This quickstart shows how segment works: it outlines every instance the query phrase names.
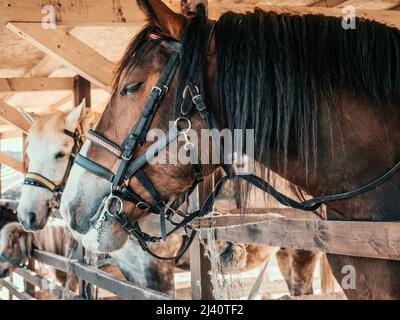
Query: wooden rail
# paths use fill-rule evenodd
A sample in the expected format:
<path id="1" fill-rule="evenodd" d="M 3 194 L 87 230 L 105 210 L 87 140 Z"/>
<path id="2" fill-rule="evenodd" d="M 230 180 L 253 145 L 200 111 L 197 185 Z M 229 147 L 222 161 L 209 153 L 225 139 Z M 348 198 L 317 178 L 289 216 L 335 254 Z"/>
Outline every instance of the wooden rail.
<path id="1" fill-rule="evenodd" d="M 125 281 L 116 279 L 111 276 L 107 273 L 96 268 L 77 261 L 68 261 L 68 259 L 57 255 L 42 251 L 34 250 L 33 255 L 34 258 L 39 261 L 54 267 L 58 270 L 66 272 L 69 264 L 70 271 L 79 278 L 92 284 L 108 291 L 124 299 L 147 300 L 169 300 L 171 297 L 153 290 Z"/>
<path id="2" fill-rule="evenodd" d="M 10 280 L 6 279 L 0 279 L 1 284 L 14 296 L 15 296 L 20 300 L 35 300 L 35 298 L 31 296 L 27 293 L 23 291 L 20 291 Z"/>
<path id="3" fill-rule="evenodd" d="M 300 219 L 286 218 L 280 215 L 269 213 L 245 216 L 237 215 L 223 215 L 211 217 L 202 217 L 193 222 L 194 228 L 198 230 L 215 229 L 216 239 L 220 240 L 259 244 L 299 249 L 320 251 L 333 254 L 381 259 L 400 260 L 400 222 L 341 221 L 335 221 Z"/>

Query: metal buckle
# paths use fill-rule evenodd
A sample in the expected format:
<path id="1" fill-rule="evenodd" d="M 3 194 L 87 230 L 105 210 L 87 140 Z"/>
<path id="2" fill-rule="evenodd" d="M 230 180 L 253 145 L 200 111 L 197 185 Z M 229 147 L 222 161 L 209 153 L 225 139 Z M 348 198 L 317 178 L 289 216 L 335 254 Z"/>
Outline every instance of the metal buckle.
<path id="1" fill-rule="evenodd" d="M 130 161 L 132 158 L 133 154 L 131 153 L 129 157 L 130 158 L 127 158 L 122 155 L 121 156 L 122 159 L 126 161 Z"/>
<path id="2" fill-rule="evenodd" d="M 140 203 L 139 201 L 136 205 L 136 209 L 137 208 L 143 212 L 145 212 L 149 210 L 150 209 L 150 205 L 145 202 L 140 201 Z"/>
<path id="3" fill-rule="evenodd" d="M 155 90 L 159 91 L 158 92 L 158 96 L 160 97 L 163 93 L 163 89 L 160 88 L 156 86 L 153 86 L 152 89 L 152 91 Z"/>

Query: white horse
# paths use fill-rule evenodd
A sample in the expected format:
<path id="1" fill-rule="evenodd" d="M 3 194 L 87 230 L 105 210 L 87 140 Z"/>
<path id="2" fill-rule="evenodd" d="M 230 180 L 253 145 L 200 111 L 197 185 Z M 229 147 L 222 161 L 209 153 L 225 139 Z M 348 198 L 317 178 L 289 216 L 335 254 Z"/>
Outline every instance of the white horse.
<path id="1" fill-rule="evenodd" d="M 99 114 L 92 112 L 89 108 L 85 108 L 85 101 L 69 112 L 56 111 L 46 115 L 38 117 L 24 112 L 25 117 L 30 120 L 32 126 L 28 135 L 27 155 L 29 159 L 29 166 L 21 196 L 17 210 L 18 218 L 25 230 L 39 230 L 43 229 L 50 215 L 50 208 L 49 203 L 54 199 L 55 193 L 48 188 L 58 184 L 68 179 L 68 168 L 71 160 L 70 156 L 74 146 L 74 140 L 67 132 L 73 133 L 79 130 L 81 134 L 87 132 L 97 121 Z M 147 285 L 154 289 L 173 294 L 173 280 L 174 264 L 165 264 L 161 266 L 158 262 L 144 253 L 137 242 L 128 241 L 121 250 L 110 254 L 127 280 L 143 285 Z M 166 255 L 175 254 L 182 244 L 182 239 L 171 238 L 162 250 L 167 250 Z M 72 235 L 76 240 L 81 241 L 82 234 L 72 231 Z M 70 224 L 69 215 L 62 215 L 65 223 Z M 31 180 L 36 183 L 30 184 Z"/>
<path id="2" fill-rule="evenodd" d="M 29 160 L 29 164 L 28 171 L 31 175 L 42 187 L 36 185 L 24 184 L 18 206 L 17 211 L 19 220 L 26 230 L 38 230 L 44 227 L 47 221 L 49 214 L 49 202 L 55 197 L 54 187 L 61 184 L 65 179 L 68 166 L 72 164 L 73 159 L 70 156 L 74 147 L 75 139 L 71 137 L 71 133 L 80 132 L 85 132 L 92 127 L 99 117 L 99 114 L 92 112 L 89 108 L 85 108 L 85 99 L 81 104 L 68 113 L 58 111 L 42 116 L 35 120 L 29 132 L 26 153 Z"/>

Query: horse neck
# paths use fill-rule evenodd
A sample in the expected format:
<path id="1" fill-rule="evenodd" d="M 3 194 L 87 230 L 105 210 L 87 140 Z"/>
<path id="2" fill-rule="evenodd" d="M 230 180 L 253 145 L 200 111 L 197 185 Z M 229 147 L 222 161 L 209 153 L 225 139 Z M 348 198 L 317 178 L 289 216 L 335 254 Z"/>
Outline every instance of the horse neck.
<path id="1" fill-rule="evenodd" d="M 276 160 L 270 168 L 313 196 L 333 194 L 353 190 L 363 186 L 381 176 L 396 164 L 400 159 L 400 131 L 398 125 L 400 117 L 395 110 L 389 110 L 384 114 L 386 129 L 382 124 L 380 116 L 364 101 L 352 100 L 344 95 L 342 105 L 331 117 L 335 117 L 336 121 L 329 120 L 326 112 L 321 111 L 319 117 L 316 168 L 307 174 L 304 164 L 292 159 L 287 162 L 287 171 L 285 172 L 278 166 Z M 371 191 L 353 198 L 329 203 L 327 207 L 328 218 L 333 219 L 388 220 L 399 220 L 400 204 L 397 200 L 400 196 L 400 174 L 398 173 L 388 181 Z"/>

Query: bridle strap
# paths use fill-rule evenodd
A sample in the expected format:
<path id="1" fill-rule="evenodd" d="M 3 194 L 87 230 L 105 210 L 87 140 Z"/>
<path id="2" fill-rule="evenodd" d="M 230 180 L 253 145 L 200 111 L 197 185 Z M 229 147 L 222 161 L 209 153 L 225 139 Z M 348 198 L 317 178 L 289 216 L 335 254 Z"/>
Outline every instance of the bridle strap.
<path id="1" fill-rule="evenodd" d="M 53 193 L 62 192 L 65 186 L 66 181 L 69 175 L 71 169 L 74 162 L 75 157 L 78 153 L 80 148 L 83 143 L 82 139 L 83 135 L 78 130 L 82 128 L 77 127 L 79 128 L 74 132 L 64 129 L 64 133 L 72 138 L 74 142 L 68 162 L 66 170 L 61 180 L 54 182 L 46 177 L 38 173 L 34 172 L 26 172 L 24 179 L 24 184 L 27 185 L 39 187 L 44 188 L 48 190 Z"/>

